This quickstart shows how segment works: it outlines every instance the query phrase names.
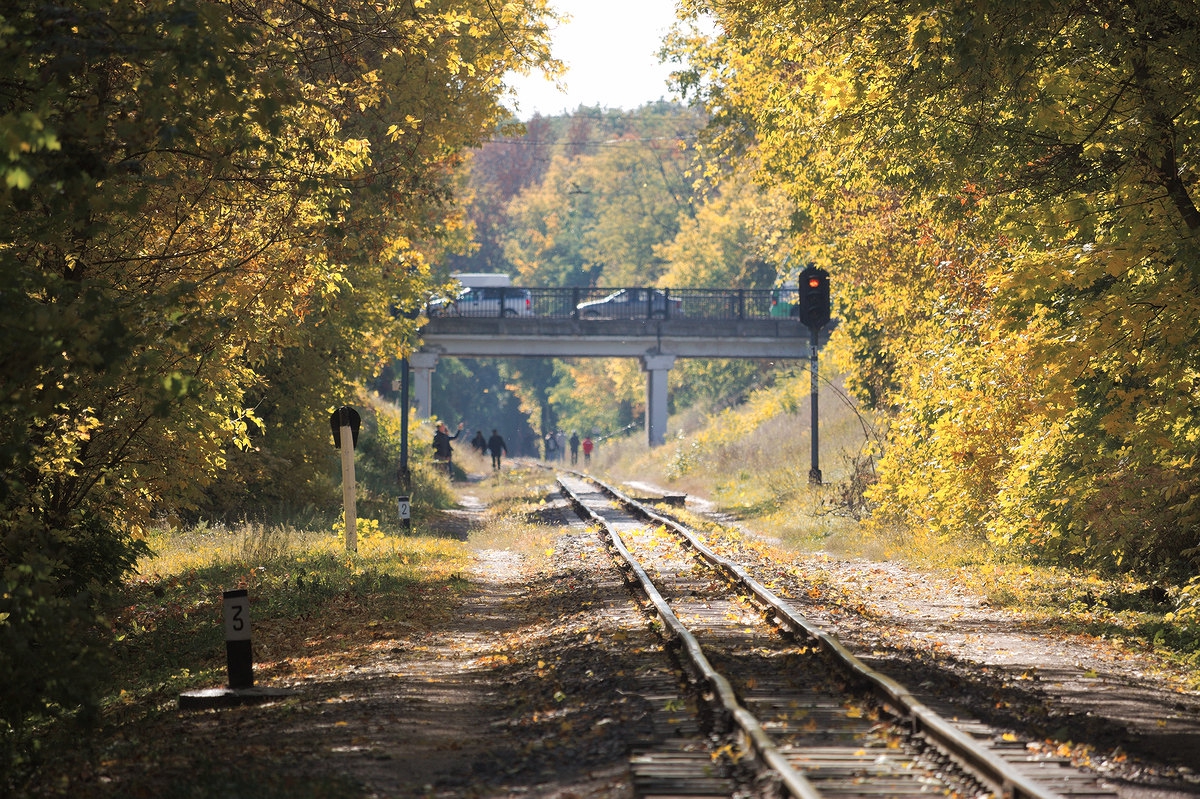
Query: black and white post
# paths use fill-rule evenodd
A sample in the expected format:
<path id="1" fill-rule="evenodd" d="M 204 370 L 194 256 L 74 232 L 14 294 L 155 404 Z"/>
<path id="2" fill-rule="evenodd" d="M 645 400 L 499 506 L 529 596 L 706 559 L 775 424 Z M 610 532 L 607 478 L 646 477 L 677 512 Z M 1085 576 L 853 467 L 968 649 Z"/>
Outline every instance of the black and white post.
<path id="1" fill-rule="evenodd" d="M 354 454 L 361 418 L 355 410 L 348 406 L 343 406 L 332 412 L 331 425 L 335 447 L 340 448 L 342 472 L 346 547 L 347 552 L 357 552 L 357 547 Z"/>
<path id="2" fill-rule="evenodd" d="M 290 689 L 255 686 L 251 635 L 250 602 L 246 588 L 223 591 L 223 616 L 227 658 L 228 687 L 222 688 L 209 688 L 184 691 L 178 695 L 179 710 L 210 710 L 266 702 L 292 695 L 296 692 Z"/>
<path id="3" fill-rule="evenodd" d="M 411 501 L 409 495 L 400 495 L 397 502 L 398 518 L 402 527 L 406 531 L 411 530 Z"/>
<path id="4" fill-rule="evenodd" d="M 244 589 L 223 592 L 223 609 L 227 657 L 228 687 L 234 690 L 253 688 L 254 682 L 248 590 Z"/>
<path id="5" fill-rule="evenodd" d="M 349 425 L 342 425 L 341 430 L 341 458 L 346 544 L 347 552 L 357 552 L 356 512 L 356 486 L 354 464 L 354 450 Z"/>

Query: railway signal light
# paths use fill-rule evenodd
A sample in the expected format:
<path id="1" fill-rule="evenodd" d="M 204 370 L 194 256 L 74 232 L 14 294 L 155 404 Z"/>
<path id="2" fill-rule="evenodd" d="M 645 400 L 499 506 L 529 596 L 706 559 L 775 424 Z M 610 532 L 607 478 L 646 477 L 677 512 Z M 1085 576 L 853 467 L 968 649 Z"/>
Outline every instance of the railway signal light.
<path id="1" fill-rule="evenodd" d="M 798 316 L 801 322 L 814 331 L 818 330 L 828 323 L 831 315 L 830 302 L 829 276 L 827 271 L 811 264 L 799 274 Z"/>
<path id="2" fill-rule="evenodd" d="M 819 332 L 831 319 L 829 280 L 828 272 L 810 263 L 798 276 L 798 301 L 795 310 L 800 322 L 808 327 L 811 335 L 810 350 L 811 372 L 811 467 L 808 482 L 818 485 L 822 483 L 822 475 L 819 466 L 819 427 L 818 398 L 819 394 L 818 361 Z"/>

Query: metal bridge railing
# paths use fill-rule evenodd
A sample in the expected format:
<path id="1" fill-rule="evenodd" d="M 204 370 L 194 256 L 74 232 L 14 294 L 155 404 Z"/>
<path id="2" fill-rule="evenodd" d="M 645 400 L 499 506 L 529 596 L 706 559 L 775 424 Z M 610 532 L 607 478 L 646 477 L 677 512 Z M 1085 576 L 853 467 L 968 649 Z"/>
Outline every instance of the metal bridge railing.
<path id="1" fill-rule="evenodd" d="M 710 289 L 702 288 L 662 289 L 642 287 L 606 287 L 529 288 L 516 286 L 490 289 L 492 300 L 471 305 L 450 303 L 430 304 L 430 316 L 507 316 L 564 319 L 693 319 L 698 320 L 795 319 L 793 308 L 797 300 L 796 289 Z"/>

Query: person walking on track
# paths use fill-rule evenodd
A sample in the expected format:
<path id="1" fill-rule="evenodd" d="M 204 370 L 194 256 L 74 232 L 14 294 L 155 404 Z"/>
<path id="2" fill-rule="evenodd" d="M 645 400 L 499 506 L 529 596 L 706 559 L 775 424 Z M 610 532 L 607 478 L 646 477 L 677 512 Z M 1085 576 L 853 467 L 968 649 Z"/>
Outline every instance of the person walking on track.
<path id="1" fill-rule="evenodd" d="M 488 440 L 487 445 L 491 455 L 493 470 L 500 470 L 501 464 L 502 454 L 507 454 L 504 440 L 495 428 Z"/>

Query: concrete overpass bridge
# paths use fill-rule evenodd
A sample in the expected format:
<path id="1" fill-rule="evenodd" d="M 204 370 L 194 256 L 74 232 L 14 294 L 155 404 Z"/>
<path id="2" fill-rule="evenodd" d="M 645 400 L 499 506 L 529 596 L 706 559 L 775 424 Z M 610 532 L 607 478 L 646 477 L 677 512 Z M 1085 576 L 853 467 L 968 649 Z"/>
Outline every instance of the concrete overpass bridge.
<path id="1" fill-rule="evenodd" d="M 528 289 L 506 288 L 504 292 L 518 292 L 529 312 L 524 315 L 504 315 L 512 303 L 503 298 L 484 316 L 456 316 L 450 313 L 431 317 L 422 329 L 420 348 L 409 357 L 418 414 L 428 418 L 432 408 L 432 374 L 441 357 L 486 358 L 535 357 L 575 358 L 602 357 L 638 358 L 645 374 L 645 424 L 649 446 L 663 445 L 666 437 L 668 372 L 679 358 L 800 359 L 814 357 L 810 330 L 790 314 L 791 298 L 776 291 L 728 290 L 660 290 L 641 307 L 604 309 L 579 293 L 589 289 Z"/>

